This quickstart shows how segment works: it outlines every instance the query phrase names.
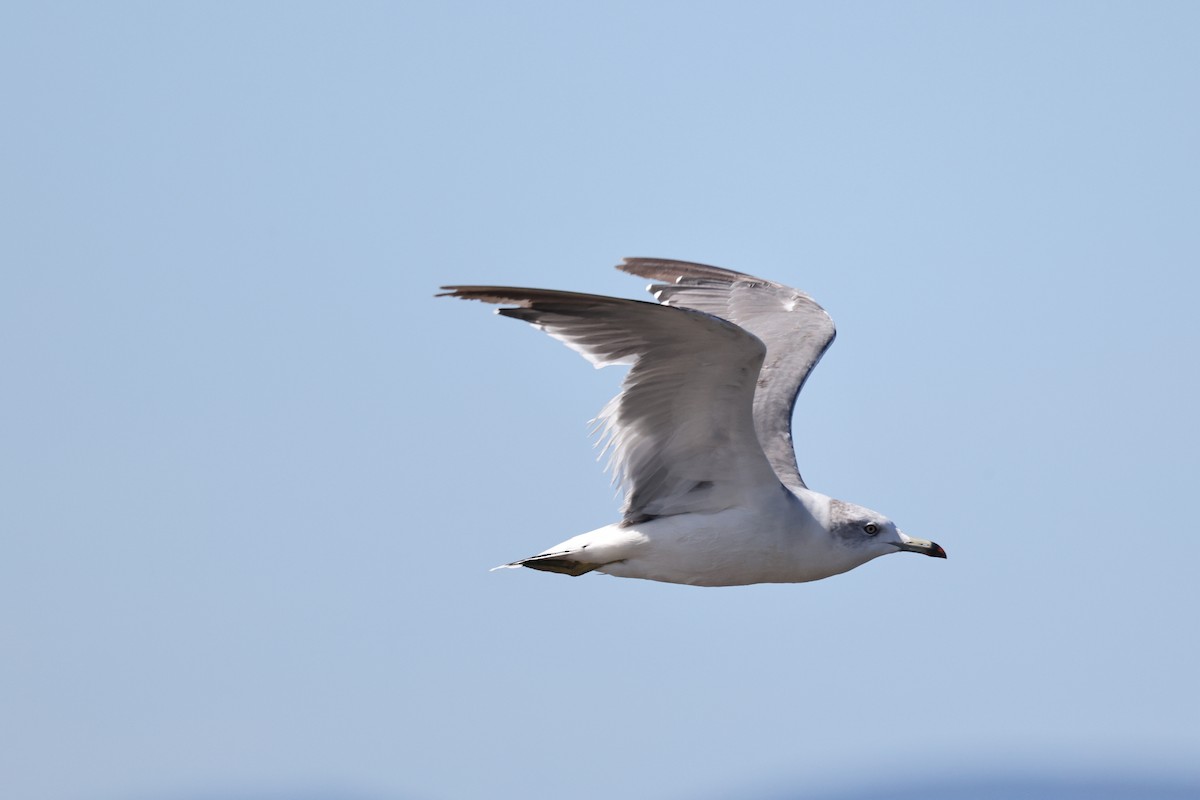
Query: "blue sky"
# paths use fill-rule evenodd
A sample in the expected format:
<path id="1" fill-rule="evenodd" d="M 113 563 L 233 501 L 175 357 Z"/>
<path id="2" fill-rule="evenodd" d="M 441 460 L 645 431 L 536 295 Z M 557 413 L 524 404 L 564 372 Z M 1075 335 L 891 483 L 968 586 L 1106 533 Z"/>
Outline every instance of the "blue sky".
<path id="1" fill-rule="evenodd" d="M 317 791 L 374 798 L 555 797 L 717 798 L 1007 773 L 1200 779 L 1200 647 L 1196 642 L 1195 516 L 1200 166 L 1198 11 L 1191 3 L 8 4 L 0 10 L 0 265 L 0 639 L 0 768 L 6 795 L 34 800 L 223 797 Z M 796 407 L 800 468 L 813 488 L 876 508 L 948 549 L 948 561 L 894 556 L 818 584 L 708 589 L 487 569 L 615 519 L 618 505 L 592 452 L 585 425 L 620 382 L 546 337 L 470 305 L 431 297 L 440 283 L 505 283 L 639 296 L 641 283 L 610 268 L 634 254 L 693 259 L 760 274 L 807 290 L 834 315 L 840 334 Z"/>

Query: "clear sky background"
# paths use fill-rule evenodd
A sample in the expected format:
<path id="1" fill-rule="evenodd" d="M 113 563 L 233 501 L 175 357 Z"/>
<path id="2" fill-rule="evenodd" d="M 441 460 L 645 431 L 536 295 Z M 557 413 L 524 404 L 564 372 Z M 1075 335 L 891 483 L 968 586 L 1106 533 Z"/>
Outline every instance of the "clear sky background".
<path id="1" fill-rule="evenodd" d="M 317 796 L 379 799 L 773 797 L 984 775 L 1153 776 L 1200 782 L 1200 646 L 1196 632 L 1200 241 L 1200 11 L 1194 3 L 49 3 L 0 6 L 0 794 L 24 800 L 124 800 Z M 710 589 L 489 568 L 616 519 L 618 504 L 591 450 L 586 423 L 618 386 L 618 370 L 594 370 L 559 343 L 477 305 L 432 298 L 440 283 L 491 282 L 641 296 L 642 283 L 610 268 L 632 254 L 699 260 L 760 274 L 807 290 L 832 313 L 841 333 L 797 404 L 800 467 L 813 488 L 887 512 L 907 531 L 943 544 L 948 561 L 896 554 L 818 584 Z"/>

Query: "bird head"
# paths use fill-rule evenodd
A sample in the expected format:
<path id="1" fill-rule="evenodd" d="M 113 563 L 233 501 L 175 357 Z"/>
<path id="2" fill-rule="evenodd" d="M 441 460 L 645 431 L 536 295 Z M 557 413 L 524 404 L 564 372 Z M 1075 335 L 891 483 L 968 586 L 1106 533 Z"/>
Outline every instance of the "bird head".
<path id="1" fill-rule="evenodd" d="M 937 558 L 947 558 L 945 550 L 935 542 L 910 536 L 899 530 L 892 520 L 870 509 L 840 500 L 830 500 L 829 524 L 830 532 L 842 546 L 855 550 L 866 556 L 865 560 L 896 552 L 914 552 Z"/>

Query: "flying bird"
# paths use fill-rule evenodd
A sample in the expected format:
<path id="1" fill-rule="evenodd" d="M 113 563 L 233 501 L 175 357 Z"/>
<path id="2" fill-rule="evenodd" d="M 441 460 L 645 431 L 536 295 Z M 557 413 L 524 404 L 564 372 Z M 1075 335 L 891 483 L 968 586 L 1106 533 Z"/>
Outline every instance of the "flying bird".
<path id="1" fill-rule="evenodd" d="M 836 336 L 830 316 L 809 296 L 790 287 L 731 270 L 694 263 L 650 258 L 629 258 L 616 268 L 654 282 L 648 288 L 657 302 L 540 289 L 493 286 L 445 286 L 441 295 L 499 304 L 498 314 L 531 323 L 581 354 L 595 366 L 630 365 L 620 391 L 600 412 L 595 426 L 624 496 L 621 521 L 573 537 L 530 557 L 503 565 L 578 576 L 595 571 L 615 576 L 703 586 L 806 582 L 841 574 L 881 555 L 907 551 L 945 559 L 946 553 L 937 543 L 905 535 L 889 518 L 873 510 L 814 491 L 801 479 L 792 442 L 791 423 L 795 401 L 809 374 Z"/>

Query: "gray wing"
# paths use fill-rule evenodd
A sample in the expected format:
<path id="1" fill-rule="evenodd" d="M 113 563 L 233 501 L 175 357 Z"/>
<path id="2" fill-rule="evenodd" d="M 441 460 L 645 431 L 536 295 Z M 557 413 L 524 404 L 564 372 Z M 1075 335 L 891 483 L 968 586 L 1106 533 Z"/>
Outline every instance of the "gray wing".
<path id="1" fill-rule="evenodd" d="M 620 393 L 605 406 L 595 422 L 611 458 L 612 477 L 625 488 L 624 517 L 629 522 L 679 513 L 717 511 L 746 502 L 760 492 L 779 489 L 779 482 L 758 441 L 753 422 L 753 397 L 766 349 L 758 339 L 729 322 L 701 312 L 638 301 L 549 290 L 487 286 L 448 286 L 444 295 L 506 305 L 497 313 L 529 322 L 579 352 L 596 366 L 631 364 Z"/>
<path id="2" fill-rule="evenodd" d="M 811 371 L 835 338 L 836 331 L 831 317 L 808 295 L 789 287 L 732 270 L 686 262 L 647 258 L 628 258 L 617 269 L 658 282 L 648 288 L 664 305 L 695 309 L 726 319 L 758 337 L 767 349 L 754 400 L 754 419 L 758 438 L 776 474 L 785 485 L 807 487 L 799 473 L 792 438 L 792 418 L 796 397 Z"/>

